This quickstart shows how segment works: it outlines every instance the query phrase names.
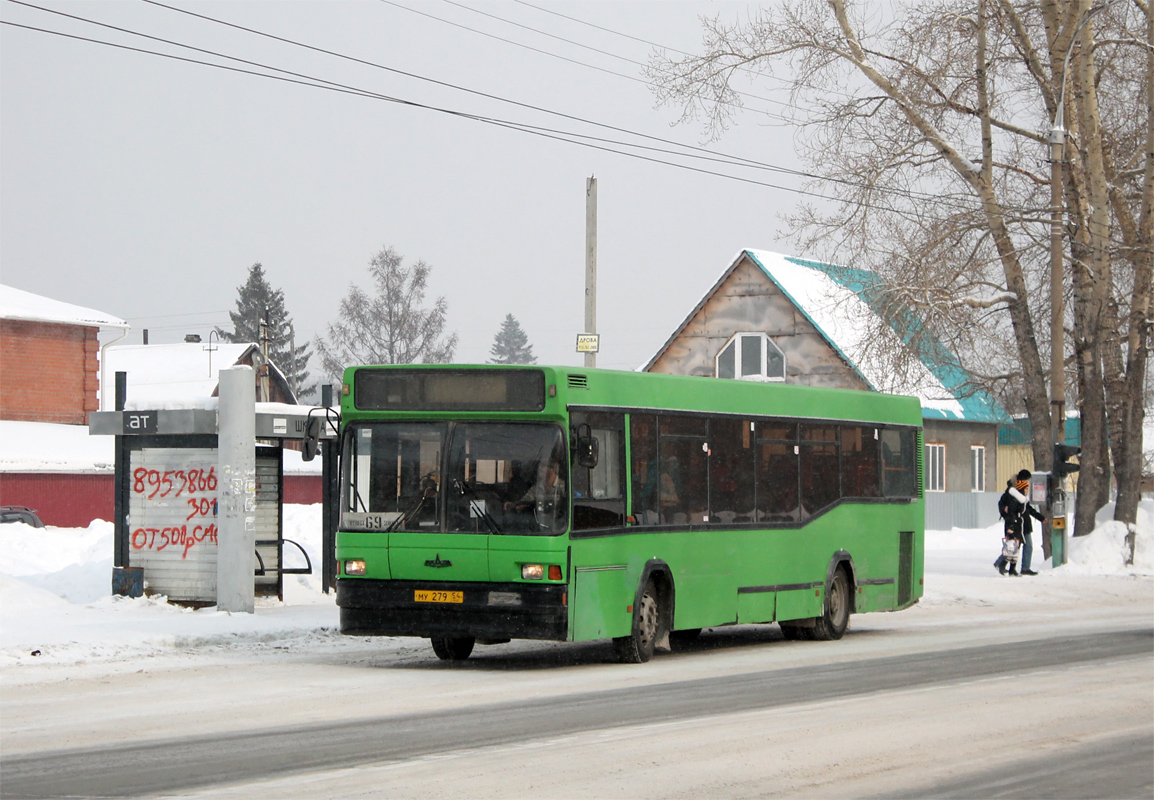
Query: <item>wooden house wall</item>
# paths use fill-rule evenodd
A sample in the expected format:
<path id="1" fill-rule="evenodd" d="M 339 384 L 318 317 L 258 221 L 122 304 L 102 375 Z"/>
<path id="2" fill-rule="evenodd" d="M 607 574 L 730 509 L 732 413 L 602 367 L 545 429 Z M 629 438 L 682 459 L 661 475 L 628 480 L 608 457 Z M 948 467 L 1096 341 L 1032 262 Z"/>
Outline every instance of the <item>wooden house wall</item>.
<path id="1" fill-rule="evenodd" d="M 652 372 L 699 376 L 714 376 L 715 357 L 731 336 L 738 331 L 766 333 L 786 356 L 787 382 L 807 386 L 868 389 L 867 384 L 845 361 L 777 286 L 746 256 L 740 263 L 704 303 L 648 369 Z"/>

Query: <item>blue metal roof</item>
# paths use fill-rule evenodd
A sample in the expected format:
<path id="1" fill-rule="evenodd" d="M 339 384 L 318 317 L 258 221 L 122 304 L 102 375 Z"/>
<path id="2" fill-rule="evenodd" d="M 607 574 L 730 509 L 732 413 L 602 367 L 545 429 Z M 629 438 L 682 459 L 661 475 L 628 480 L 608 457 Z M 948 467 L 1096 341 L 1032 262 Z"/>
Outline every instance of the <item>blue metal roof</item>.
<path id="1" fill-rule="evenodd" d="M 921 321 L 911 309 L 889 321 L 890 325 L 903 343 L 911 347 L 915 341 L 917 354 L 925 366 L 962 407 L 964 420 L 993 423 L 1007 422 L 1011 418 L 990 394 L 969 383 L 969 375 L 955 355 L 933 335 L 926 332 Z M 787 256 L 786 261 L 821 272 L 839 285 L 857 295 L 874 313 L 884 318 L 882 303 L 885 282 L 880 276 L 864 270 Z M 923 418 L 956 420 L 956 415 L 942 410 L 923 407 Z M 841 347 L 829 334 L 814 323 L 823 336 L 844 356 Z M 746 252 L 771 277 L 770 273 L 754 254 Z"/>

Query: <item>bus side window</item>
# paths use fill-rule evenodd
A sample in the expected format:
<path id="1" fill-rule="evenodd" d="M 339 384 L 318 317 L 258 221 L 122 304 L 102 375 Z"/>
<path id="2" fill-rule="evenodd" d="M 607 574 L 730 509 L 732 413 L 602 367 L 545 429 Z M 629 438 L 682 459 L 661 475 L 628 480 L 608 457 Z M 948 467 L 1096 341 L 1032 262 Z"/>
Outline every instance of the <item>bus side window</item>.
<path id="1" fill-rule="evenodd" d="M 694 525 L 708 522 L 708 420 L 705 416 L 685 415 L 662 415 L 658 422 L 659 487 L 660 521 L 662 525 Z"/>
<path id="2" fill-rule="evenodd" d="M 632 496 L 631 514 L 635 519 L 636 525 L 657 525 L 659 520 L 659 507 L 656 415 L 632 414 L 630 418 L 630 444 L 631 460 L 630 469 Z"/>
<path id="3" fill-rule="evenodd" d="M 589 412 L 571 414 L 571 438 L 577 429 L 587 430 L 598 443 L 598 464 L 591 468 L 578 465 L 575 457 L 571 466 L 573 501 L 573 530 L 619 527 L 624 525 L 625 510 L 624 419 L 623 414 Z"/>
<path id="4" fill-rule="evenodd" d="M 797 443 L 797 424 L 773 420 L 765 420 L 758 423 L 757 456 L 757 522 L 769 524 L 785 524 L 794 523 L 802 519 L 799 501 L 799 447 Z"/>
<path id="5" fill-rule="evenodd" d="M 916 432 L 911 429 L 890 429 L 881 430 L 882 490 L 882 495 L 886 497 L 917 497 L 917 472 L 915 451 L 916 445 Z"/>
<path id="6" fill-rule="evenodd" d="M 841 496 L 841 488 L 838 449 L 838 427 L 834 425 L 802 425 L 800 435 L 800 468 L 802 512 L 805 517 L 811 516 L 832 504 Z"/>
<path id="7" fill-rule="evenodd" d="M 878 428 L 867 426 L 854 426 L 842 425 L 841 430 L 842 497 L 867 498 L 880 496 L 879 473 L 878 475 L 879 453 Z"/>
<path id="8" fill-rule="evenodd" d="M 754 486 L 755 452 L 753 445 L 754 434 L 749 420 L 726 417 L 710 418 L 709 441 L 709 464 L 710 500 L 709 521 L 714 524 L 745 523 L 754 521 L 755 513 Z"/>

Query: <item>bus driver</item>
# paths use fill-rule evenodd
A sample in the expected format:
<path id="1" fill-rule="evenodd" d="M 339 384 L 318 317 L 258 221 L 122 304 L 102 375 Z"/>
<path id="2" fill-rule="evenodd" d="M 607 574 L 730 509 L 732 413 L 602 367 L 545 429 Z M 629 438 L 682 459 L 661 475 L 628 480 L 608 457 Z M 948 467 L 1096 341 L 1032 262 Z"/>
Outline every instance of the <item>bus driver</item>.
<path id="1" fill-rule="evenodd" d="M 556 461 L 550 460 L 546 466 L 543 477 L 533 484 L 518 501 L 506 501 L 503 506 L 506 511 L 514 511 L 520 513 L 532 512 L 538 503 L 555 508 L 565 498 L 565 490 L 564 481 L 558 477 L 559 467 Z"/>

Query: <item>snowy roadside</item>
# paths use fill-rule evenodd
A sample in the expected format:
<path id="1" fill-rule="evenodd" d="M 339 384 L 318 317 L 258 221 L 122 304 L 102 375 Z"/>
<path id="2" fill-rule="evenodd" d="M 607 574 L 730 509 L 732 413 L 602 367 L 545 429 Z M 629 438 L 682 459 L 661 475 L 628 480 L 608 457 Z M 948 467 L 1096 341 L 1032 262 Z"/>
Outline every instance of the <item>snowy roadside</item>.
<path id="1" fill-rule="evenodd" d="M 278 649 L 296 652 L 339 649 L 338 616 L 333 595 L 322 594 L 318 575 L 286 577 L 284 602 L 258 598 L 256 614 L 231 614 L 210 609 L 193 610 L 170 604 L 162 597 L 127 598 L 110 596 L 113 524 L 96 520 L 87 529 L 33 528 L 20 524 L 0 525 L 0 671 L 20 670 L 19 681 L 36 680 L 37 666 L 66 665 L 125 670 L 148 658 L 150 664 L 217 651 Z M 1069 565 L 1052 570 L 1036 546 L 1033 560 L 1038 577 L 1000 577 L 991 565 L 1000 545 L 999 528 L 926 532 L 926 593 L 919 606 L 919 614 L 1010 614 L 1060 605 L 1075 609 L 1148 597 L 1154 582 L 1154 502 L 1146 501 L 1140 510 L 1134 566 L 1124 564 L 1125 527 L 1108 521 L 1110 512 L 1104 509 L 1099 526 L 1091 536 L 1072 539 Z M 314 565 L 320 565 L 320 506 L 286 506 L 284 510 L 285 536 L 303 545 Z M 380 649 L 412 647 L 412 640 L 379 640 Z M 1154 615 L 1148 607 L 1138 613 Z"/>

